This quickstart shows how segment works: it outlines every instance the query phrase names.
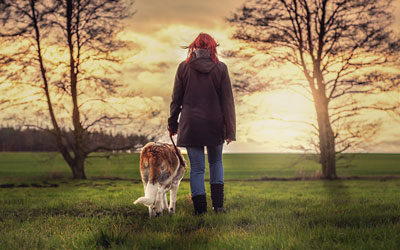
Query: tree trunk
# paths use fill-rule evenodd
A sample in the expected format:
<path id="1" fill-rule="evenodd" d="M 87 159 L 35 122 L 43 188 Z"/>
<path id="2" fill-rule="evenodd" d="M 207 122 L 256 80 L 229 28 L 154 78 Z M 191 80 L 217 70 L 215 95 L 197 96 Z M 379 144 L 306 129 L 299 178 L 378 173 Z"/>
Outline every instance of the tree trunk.
<path id="1" fill-rule="evenodd" d="M 322 168 L 322 173 L 324 178 L 331 179 L 337 179 L 336 170 L 336 162 L 335 143 L 335 139 L 333 131 L 330 122 L 328 110 L 328 102 L 326 97 L 324 93 L 318 93 L 314 95 L 314 100 L 315 106 L 317 113 L 317 117 L 319 132 L 320 161 Z"/>
<path id="2" fill-rule="evenodd" d="M 36 8 L 35 5 L 35 1 L 30 1 L 31 13 L 31 17 L 33 22 L 33 26 L 35 31 L 35 35 L 37 54 L 37 58 L 39 62 L 40 69 L 41 75 L 43 82 L 43 89 L 45 93 L 48 108 L 51 120 L 54 130 L 54 134 L 55 138 L 59 152 L 60 152 L 65 160 L 70 166 L 73 164 L 74 160 L 71 156 L 67 148 L 62 141 L 62 133 L 57 121 L 50 95 L 49 84 L 47 80 L 46 73 L 46 68 L 45 70 L 41 49 L 41 38 L 39 26 L 37 18 Z"/>
<path id="3" fill-rule="evenodd" d="M 73 27 L 72 23 L 73 15 L 73 9 L 76 8 L 72 0 L 66 0 L 66 21 L 67 37 L 69 52 L 70 61 L 69 65 L 70 71 L 70 77 L 71 95 L 73 107 L 72 114 L 72 119 L 74 130 L 75 148 L 74 152 L 75 156 L 73 163 L 74 164 L 70 164 L 74 179 L 86 179 L 84 171 L 84 164 L 86 156 L 85 152 L 85 132 L 80 121 L 80 115 L 78 101 L 78 77 L 77 79 L 78 69 L 74 57 Z"/>
<path id="4" fill-rule="evenodd" d="M 86 179 L 86 177 L 84 169 L 84 164 L 85 158 L 81 157 L 76 157 L 72 163 L 72 164 L 69 165 L 72 171 L 73 177 L 73 179 Z"/>

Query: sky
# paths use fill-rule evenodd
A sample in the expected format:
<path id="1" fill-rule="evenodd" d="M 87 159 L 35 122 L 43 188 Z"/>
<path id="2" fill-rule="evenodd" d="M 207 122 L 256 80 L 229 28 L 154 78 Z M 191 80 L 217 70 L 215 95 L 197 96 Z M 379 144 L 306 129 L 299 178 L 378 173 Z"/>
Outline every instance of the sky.
<path id="1" fill-rule="evenodd" d="M 131 43 L 131 50 L 127 59 L 121 67 L 121 81 L 125 83 L 124 93 L 140 92 L 140 97 L 134 98 L 121 96 L 112 100 L 121 107 L 132 105 L 142 108 L 148 105 L 153 105 L 161 110 L 160 120 L 165 122 L 169 112 L 173 83 L 178 64 L 187 57 L 187 51 L 180 47 L 189 45 L 200 32 L 206 32 L 213 36 L 220 45 L 217 50 L 222 51 L 235 47 L 238 42 L 230 39 L 232 30 L 225 19 L 242 4 L 243 0 L 221 0 L 217 1 L 205 0 L 201 1 L 183 0 L 136 0 L 133 6 L 136 11 L 135 15 L 126 21 L 125 28 L 119 35 L 121 39 Z M 308 144 L 312 130 L 308 125 L 287 121 L 315 121 L 314 105 L 300 94 L 294 92 L 288 89 L 282 88 L 278 90 L 269 90 L 236 99 L 237 121 L 237 141 L 225 146 L 224 152 L 299 152 L 293 147 Z M 365 114 L 366 119 L 370 117 L 382 120 L 382 128 L 379 133 L 359 150 L 363 152 L 383 152 L 387 153 L 400 152 L 400 122 L 384 114 L 371 111 Z M 291 67 L 275 68 L 266 66 L 261 73 L 268 77 L 274 78 L 284 75 L 295 75 L 299 72 Z M 221 60 L 225 62 L 231 72 L 241 70 L 231 59 L 220 56 Z M 400 101 L 400 94 L 390 97 Z M 168 141 L 165 130 L 165 135 L 162 140 Z"/>
<path id="2" fill-rule="evenodd" d="M 178 63 L 186 58 L 186 51 L 180 47 L 190 44 L 199 32 L 206 32 L 213 36 L 221 46 L 217 48 L 221 51 L 232 48 L 236 43 L 230 39 L 232 30 L 225 19 L 242 4 L 242 0 L 197 1 L 179 0 L 167 0 L 163 1 L 151 0 L 137 0 L 134 5 L 137 12 L 128 22 L 127 28 L 121 36 L 122 38 L 133 42 L 138 50 L 137 54 L 126 63 L 123 75 L 125 81 L 131 82 L 130 86 L 134 89 L 139 87 L 145 97 L 157 98 L 164 106 L 167 114 L 171 95 L 174 77 Z M 286 121 L 299 120 L 311 121 L 315 117 L 313 104 L 300 95 L 289 90 L 279 89 L 281 90 L 261 92 L 244 98 L 237 105 L 237 141 L 224 147 L 226 152 L 294 152 L 294 146 L 301 145 L 307 143 L 310 137 L 311 129 L 306 125 Z M 369 115 L 382 120 L 383 124 L 382 128 L 374 140 L 369 142 L 360 150 L 372 152 L 400 152 L 400 142 L 396 139 L 400 137 L 400 123 L 383 114 L 371 113 Z M 266 67 L 265 72 L 272 77 L 276 75 L 292 73 L 293 69 L 283 69 L 279 72 L 274 68 L 269 69 Z M 229 69 L 235 69 L 235 65 L 228 58 L 219 58 L 226 63 Z"/>

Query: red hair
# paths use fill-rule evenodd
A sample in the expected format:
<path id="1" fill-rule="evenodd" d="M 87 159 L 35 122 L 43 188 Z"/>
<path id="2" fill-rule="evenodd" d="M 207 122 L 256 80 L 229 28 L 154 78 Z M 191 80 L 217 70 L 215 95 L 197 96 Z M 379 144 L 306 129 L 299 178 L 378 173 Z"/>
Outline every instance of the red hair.
<path id="1" fill-rule="evenodd" d="M 217 52 L 216 48 L 218 45 L 214 39 L 208 34 L 204 33 L 200 33 L 196 38 L 189 46 L 184 48 L 188 48 L 188 56 L 185 62 L 189 62 L 192 58 L 194 53 L 194 50 L 199 49 L 205 49 L 209 51 L 210 52 L 210 56 L 212 60 L 214 63 L 218 63 L 219 61 L 217 56 Z"/>

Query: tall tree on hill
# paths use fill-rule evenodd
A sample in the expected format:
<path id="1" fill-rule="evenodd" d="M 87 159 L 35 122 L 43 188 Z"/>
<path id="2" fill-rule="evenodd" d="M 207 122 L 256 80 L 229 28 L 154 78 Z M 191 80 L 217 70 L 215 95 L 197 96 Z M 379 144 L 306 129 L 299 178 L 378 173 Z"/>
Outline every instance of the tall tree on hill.
<path id="1" fill-rule="evenodd" d="M 105 97 L 114 93 L 118 85 L 113 75 L 116 71 L 113 67 L 124 59 L 118 54 L 127 44 L 117 38 L 117 34 L 121 30 L 123 20 L 132 15 L 131 2 L 122 0 L 60 0 L 56 1 L 34 0 L 3 0 L 0 4 L 0 20 L 3 26 L 0 32 L 0 36 L 5 40 L 4 46 L 10 48 L 0 56 L 3 63 L 3 69 L 7 69 L 8 74 L 4 78 L 16 86 L 20 83 L 40 88 L 40 94 L 44 96 L 52 126 L 51 132 L 54 136 L 59 151 L 72 170 L 73 178 L 85 179 L 84 163 L 89 154 L 101 150 L 117 150 L 131 148 L 138 145 L 125 145 L 117 147 L 91 140 L 90 130 L 101 124 L 112 124 L 116 120 L 121 120 L 121 116 L 111 116 L 106 113 L 98 117 L 89 116 L 90 107 L 85 107 L 88 103 L 99 102 L 104 102 Z M 67 127 L 72 128 L 73 138 L 67 135 L 63 129 L 63 125 L 56 108 L 69 113 L 71 121 Z"/>
<path id="2" fill-rule="evenodd" d="M 245 43 L 257 51 L 271 56 L 275 62 L 288 63 L 298 66 L 302 71 L 304 78 L 304 82 L 288 82 L 284 85 L 291 84 L 303 87 L 309 92 L 315 107 L 317 122 L 318 146 L 323 176 L 330 179 L 336 178 L 336 158 L 338 154 L 350 148 L 357 142 L 357 138 L 363 137 L 375 128 L 373 123 L 355 123 L 353 118 L 365 110 L 373 109 L 377 110 L 396 111 L 396 105 L 365 101 L 369 97 L 393 90 L 400 82 L 399 60 L 400 50 L 400 42 L 392 37 L 392 15 L 390 11 L 391 0 L 372 1 L 366 0 L 258 0 L 247 2 L 227 20 L 236 28 L 233 37 Z M 249 88 L 248 83 L 239 81 L 238 89 Z"/>

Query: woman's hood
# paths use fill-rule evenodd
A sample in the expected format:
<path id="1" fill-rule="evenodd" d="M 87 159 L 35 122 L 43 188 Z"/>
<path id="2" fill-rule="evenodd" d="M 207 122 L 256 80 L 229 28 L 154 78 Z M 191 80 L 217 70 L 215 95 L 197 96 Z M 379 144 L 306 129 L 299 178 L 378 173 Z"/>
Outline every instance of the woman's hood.
<path id="1" fill-rule="evenodd" d="M 209 73 L 216 65 L 211 59 L 209 51 L 205 49 L 198 49 L 194 51 L 195 57 L 189 62 L 189 66 L 194 69 L 202 73 Z"/>

